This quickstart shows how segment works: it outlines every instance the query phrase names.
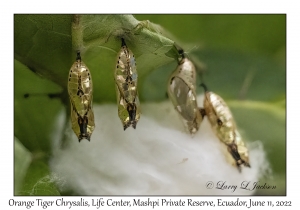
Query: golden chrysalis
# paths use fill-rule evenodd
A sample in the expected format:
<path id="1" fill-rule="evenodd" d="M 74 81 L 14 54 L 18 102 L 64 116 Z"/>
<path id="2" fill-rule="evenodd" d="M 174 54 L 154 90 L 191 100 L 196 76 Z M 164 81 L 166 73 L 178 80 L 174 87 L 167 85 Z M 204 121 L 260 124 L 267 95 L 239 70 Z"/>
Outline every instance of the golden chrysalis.
<path id="1" fill-rule="evenodd" d="M 79 140 L 79 143 L 83 139 L 90 140 L 91 135 L 95 127 L 93 110 L 92 109 L 92 102 L 93 94 L 92 96 L 93 88 L 92 83 L 91 74 L 88 68 L 81 59 L 80 52 L 77 52 L 77 57 L 69 72 L 68 85 L 68 90 L 71 106 L 71 118 L 72 128 Z"/>
<path id="2" fill-rule="evenodd" d="M 205 114 L 206 114 L 214 132 L 216 134 L 220 141 L 227 145 L 228 152 L 230 153 L 233 158 L 235 162 L 234 163 L 240 171 L 240 166 L 242 165 L 250 167 L 249 160 L 248 150 L 240 134 L 237 129 L 233 116 L 229 108 L 225 102 L 221 97 L 214 93 L 207 90 L 206 85 L 202 84 L 205 90 L 204 106 Z"/>
<path id="3" fill-rule="evenodd" d="M 140 118 L 140 102 L 139 102 L 137 86 L 138 82 L 138 76 L 136 68 L 136 63 L 135 58 L 131 50 L 127 46 L 124 39 L 122 38 L 121 50 L 118 53 L 117 58 L 117 62 L 114 76 L 115 78 L 116 89 L 118 109 L 118 114 L 121 121 L 123 125 L 124 130 L 130 126 L 136 128 L 137 123 Z"/>
<path id="4" fill-rule="evenodd" d="M 181 57 L 177 67 L 170 77 L 168 85 L 168 93 L 169 97 L 173 104 L 176 110 L 180 115 L 183 121 L 185 127 L 191 134 L 195 134 L 197 132 L 202 121 L 202 116 L 198 107 L 196 97 L 196 72 L 194 64 L 187 58 L 185 56 L 182 50 L 178 50 Z"/>

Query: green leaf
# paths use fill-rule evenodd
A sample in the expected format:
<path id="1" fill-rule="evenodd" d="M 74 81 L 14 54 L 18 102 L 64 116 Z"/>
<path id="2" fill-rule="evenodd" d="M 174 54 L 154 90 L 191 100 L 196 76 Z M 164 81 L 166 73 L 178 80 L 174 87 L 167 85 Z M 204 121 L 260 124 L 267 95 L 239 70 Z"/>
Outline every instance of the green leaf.
<path id="1" fill-rule="evenodd" d="M 15 153 L 14 160 L 14 195 L 18 195 L 20 194 L 19 192 L 22 185 L 23 184 L 23 180 L 26 174 L 28 168 L 31 162 L 31 154 L 22 144 L 15 136 L 14 141 L 14 155 Z"/>
<path id="2" fill-rule="evenodd" d="M 27 172 L 26 176 L 24 180 L 24 184 L 21 191 L 20 192 L 21 195 L 31 195 L 35 196 L 48 195 L 60 195 L 59 191 L 55 183 L 59 181 L 56 177 L 52 176 L 49 170 L 48 164 L 45 160 L 38 157 L 44 154 L 39 154 L 37 153 L 33 155 L 33 161 L 30 166 Z"/>
<path id="3" fill-rule="evenodd" d="M 165 28 L 174 36 L 184 43 L 189 43 L 191 47 L 185 50 L 190 51 L 190 49 L 196 45 L 201 47 L 214 48 L 233 49 L 244 52 L 269 53 L 276 53 L 282 51 L 286 44 L 286 15 L 282 14 L 263 15 L 259 14 L 235 14 L 213 15 L 209 14 L 189 15 L 135 15 L 136 18 L 141 20 L 144 19 L 159 24 Z M 281 56 L 285 59 L 285 53 Z"/>
<path id="4" fill-rule="evenodd" d="M 71 56 L 72 52 L 71 21 L 71 15 L 14 15 L 14 53 L 17 60 L 29 67 L 29 69 L 55 82 L 63 87 L 65 82 L 60 79 L 64 77 L 67 78 L 67 72 L 71 65 L 75 56 Z"/>
<path id="5" fill-rule="evenodd" d="M 62 107 L 62 103 L 56 99 L 51 99 L 46 95 L 49 93 L 58 93 L 62 91 L 57 85 L 48 80 L 42 79 L 32 72 L 28 70 L 28 68 L 19 62 L 15 60 L 14 76 L 15 74 L 14 81 L 15 86 L 14 91 L 14 134 L 25 147 L 30 151 L 39 151 L 50 152 L 51 145 L 50 138 L 53 131 L 53 124 L 58 112 Z M 24 98 L 24 94 L 29 94 L 33 95 L 28 98 Z M 34 96 L 34 94 L 42 94 L 40 95 Z"/>
<path id="6" fill-rule="evenodd" d="M 66 89 L 69 69 L 75 60 L 77 50 L 81 51 L 83 60 L 89 68 L 93 77 L 94 89 L 94 102 L 115 101 L 114 72 L 117 53 L 120 49 L 121 45 L 120 37 L 125 38 L 127 44 L 135 55 L 139 74 L 139 84 L 143 84 L 145 77 L 153 70 L 159 66 L 172 62 L 177 55 L 176 50 L 174 52 L 173 41 L 163 36 L 158 32 L 154 31 L 151 23 L 140 22 L 130 15 L 15 15 L 15 58 L 19 61 L 27 66 L 32 70 L 53 81 Z"/>

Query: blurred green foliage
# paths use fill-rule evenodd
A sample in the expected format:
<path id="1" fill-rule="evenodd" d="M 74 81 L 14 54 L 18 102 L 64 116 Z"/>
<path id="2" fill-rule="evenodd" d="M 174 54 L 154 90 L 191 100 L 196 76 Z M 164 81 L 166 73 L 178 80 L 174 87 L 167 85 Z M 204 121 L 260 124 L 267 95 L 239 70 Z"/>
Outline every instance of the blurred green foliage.
<path id="1" fill-rule="evenodd" d="M 162 26 L 182 42 L 203 46 L 206 48 L 222 48 L 242 51 L 243 52 L 255 52 L 259 54 L 265 53 L 273 55 L 285 51 L 286 41 L 286 15 L 237 15 L 229 14 L 227 15 L 134 15 L 139 20 L 149 20 Z"/>
<path id="2" fill-rule="evenodd" d="M 274 173 L 273 179 L 267 176 L 264 180 L 277 186 L 277 190 L 271 191 L 257 190 L 258 195 L 284 195 L 286 191 L 286 124 L 285 107 L 286 85 L 286 15 L 123 15 L 15 15 L 14 26 L 15 65 L 14 70 L 14 120 L 15 150 L 15 195 L 60 195 L 49 175 L 48 159 L 51 154 L 51 137 L 55 116 L 68 101 L 66 94 L 66 80 L 69 69 L 74 61 L 76 50 L 81 50 L 83 59 L 92 72 L 94 84 L 94 98 L 96 103 L 115 102 L 115 90 L 113 78 L 113 72 L 117 53 L 120 48 L 120 35 L 125 36 L 128 45 L 136 55 L 139 74 L 139 86 L 141 101 L 155 101 L 166 100 L 166 86 L 168 78 L 177 65 L 173 42 L 180 44 L 197 65 L 200 60 L 204 65 L 198 65 L 199 75 L 198 81 L 203 80 L 211 90 L 224 98 L 232 109 L 238 125 L 246 139 L 250 141 L 260 140 L 263 144 Z M 23 98 L 24 94 L 50 93 L 63 92 L 61 100 L 51 99 L 46 96 Z M 144 22 L 137 28 L 138 20 L 149 20 L 162 26 L 167 32 L 161 31 L 159 27 Z M 26 154 L 24 159 L 20 158 L 20 154 Z M 196 92 L 202 93 L 201 87 Z"/>

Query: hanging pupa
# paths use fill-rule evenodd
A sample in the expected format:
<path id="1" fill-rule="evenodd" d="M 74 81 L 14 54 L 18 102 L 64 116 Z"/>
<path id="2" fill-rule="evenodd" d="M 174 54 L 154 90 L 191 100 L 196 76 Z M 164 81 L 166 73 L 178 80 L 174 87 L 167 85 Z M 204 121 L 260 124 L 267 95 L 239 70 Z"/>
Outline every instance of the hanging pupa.
<path id="1" fill-rule="evenodd" d="M 214 132 L 221 142 L 225 144 L 229 153 L 230 153 L 233 159 L 233 164 L 237 166 L 240 171 L 240 166 L 242 165 L 250 167 L 248 150 L 240 134 L 237 129 L 233 116 L 229 108 L 225 102 L 221 97 L 214 93 L 207 90 L 206 85 L 202 84 L 205 90 L 204 107 L 205 113 L 207 116 L 212 128 Z"/>
<path id="2" fill-rule="evenodd" d="M 91 74 L 88 68 L 81 59 L 80 52 L 77 52 L 77 57 L 69 72 L 68 85 L 68 90 L 71 106 L 71 118 L 72 128 L 79 140 L 79 142 L 83 139 L 90 140 L 91 135 L 95 127 L 93 109 L 92 111 L 93 88 Z"/>
<path id="3" fill-rule="evenodd" d="M 184 125 L 187 131 L 193 135 L 197 132 L 202 121 L 202 116 L 198 107 L 196 97 L 196 70 L 194 65 L 184 54 L 183 50 L 178 50 L 180 56 L 181 54 L 181 58 L 179 62 L 177 67 L 170 77 L 168 84 L 168 95 L 174 106 L 176 110 L 182 118 Z"/>
<path id="4" fill-rule="evenodd" d="M 137 123 L 140 118 L 140 102 L 139 102 L 137 86 L 138 82 L 138 74 L 137 74 L 135 58 L 131 50 L 127 46 L 124 39 L 122 38 L 121 50 L 117 53 L 117 62 L 115 71 L 114 75 L 115 79 L 117 100 L 118 108 L 118 114 L 121 121 L 123 125 L 124 130 L 130 126 L 136 128 Z"/>

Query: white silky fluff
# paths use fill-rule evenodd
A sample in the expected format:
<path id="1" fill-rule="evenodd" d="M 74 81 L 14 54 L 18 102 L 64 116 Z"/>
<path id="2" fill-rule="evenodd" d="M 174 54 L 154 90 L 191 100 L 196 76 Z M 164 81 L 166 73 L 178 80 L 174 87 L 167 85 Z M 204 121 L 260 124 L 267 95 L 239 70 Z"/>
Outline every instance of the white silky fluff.
<path id="1" fill-rule="evenodd" d="M 66 119 L 64 111 L 59 114 L 53 139 L 53 156 L 50 163 L 53 175 L 61 189 L 70 189 L 82 195 L 252 195 L 255 191 L 240 189 L 241 183 L 248 180 L 251 185 L 269 170 L 269 165 L 264 153 L 262 145 L 259 141 L 248 142 L 251 168 L 243 167 L 241 173 L 233 166 L 228 163 L 225 156 L 226 148 L 215 136 L 207 119 L 205 118 L 195 136 L 191 137 L 184 129 L 182 121 L 169 101 L 158 103 L 141 103 L 142 115 L 135 131 L 131 126 L 125 132 L 118 117 L 116 104 L 94 105 L 95 122 L 96 126 L 90 141 L 83 140 L 79 143 L 77 138 L 70 128 L 67 132 L 70 134 L 70 146 L 63 150 L 58 146 L 61 139 L 62 129 Z M 237 186 L 236 190 L 228 189 L 216 189 L 218 182 L 228 186 Z M 214 185 L 211 189 L 207 189 L 207 185 L 211 181 Z M 203 101 L 203 96 L 199 96 L 197 101 Z"/>

